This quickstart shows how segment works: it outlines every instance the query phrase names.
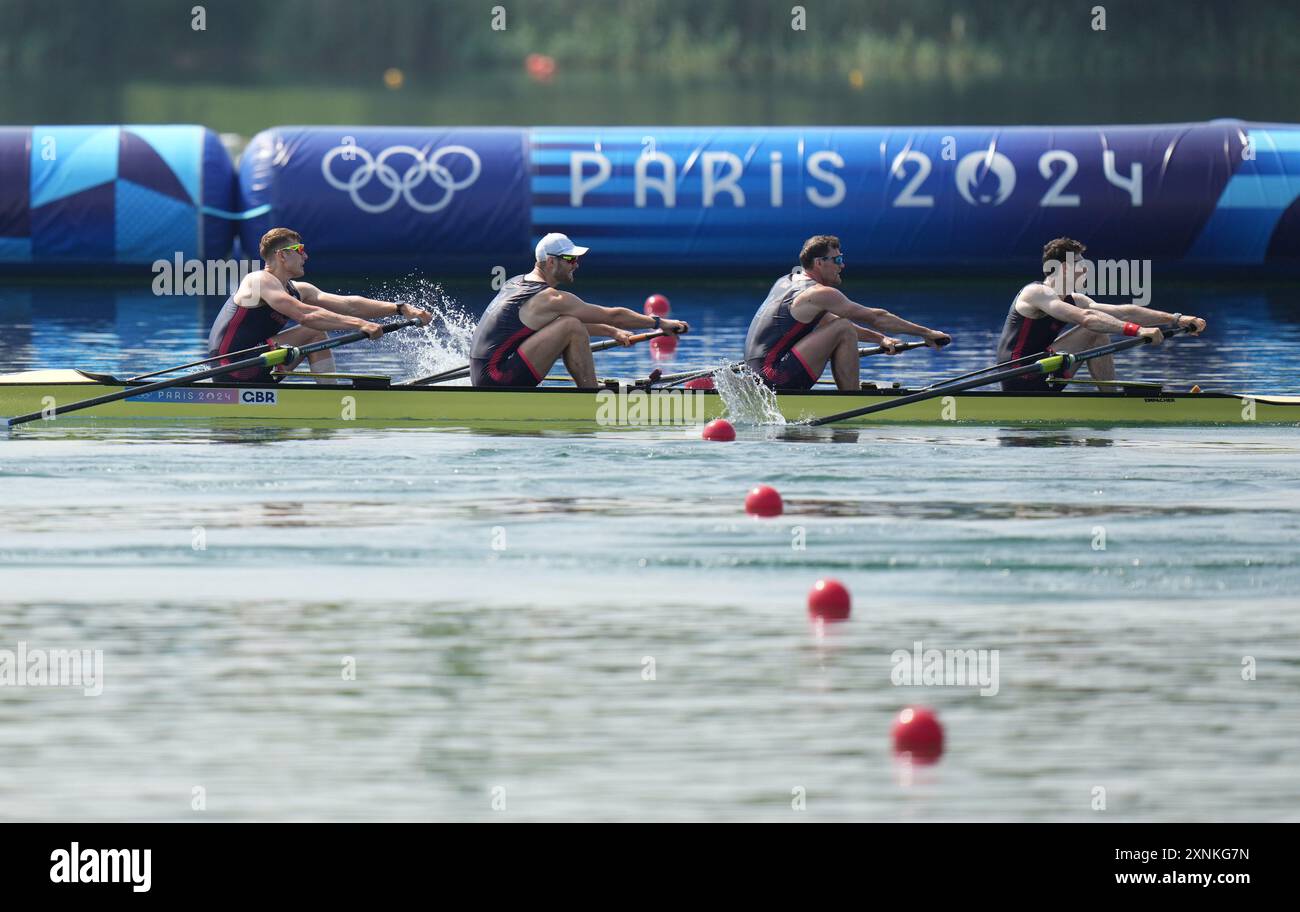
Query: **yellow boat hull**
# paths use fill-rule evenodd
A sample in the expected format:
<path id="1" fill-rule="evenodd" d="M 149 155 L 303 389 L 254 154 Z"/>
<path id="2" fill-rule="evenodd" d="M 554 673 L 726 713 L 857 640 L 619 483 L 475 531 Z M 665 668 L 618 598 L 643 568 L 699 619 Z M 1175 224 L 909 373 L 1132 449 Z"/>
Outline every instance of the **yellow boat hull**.
<path id="1" fill-rule="evenodd" d="M 77 412 L 56 420 L 157 421 L 249 420 L 279 425 L 333 423 L 461 425 L 543 424 L 609 427 L 697 425 L 725 414 L 723 399 L 713 391 L 675 390 L 590 392 L 561 387 L 499 390 L 452 386 L 375 388 L 291 383 L 257 386 L 205 382 L 166 389 Z M 858 425 L 898 424 L 1073 425 L 1300 425 L 1300 397 L 1245 396 L 1222 393 L 1147 392 L 1087 392 L 1008 394 L 997 391 L 970 391 L 886 410 L 846 422 Z M 73 370 L 27 371 L 0 376 L 0 416 L 16 416 L 123 390 L 122 382 L 102 382 Z M 781 393 L 775 398 L 785 421 L 793 423 L 895 399 L 907 391 L 870 390 L 850 392 L 818 391 Z"/>

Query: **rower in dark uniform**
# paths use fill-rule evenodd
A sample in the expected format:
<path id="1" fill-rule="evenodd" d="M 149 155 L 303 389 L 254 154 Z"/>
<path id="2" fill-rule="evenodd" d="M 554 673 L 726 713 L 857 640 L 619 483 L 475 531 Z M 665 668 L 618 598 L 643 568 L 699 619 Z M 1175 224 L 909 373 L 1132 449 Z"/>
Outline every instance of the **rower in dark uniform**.
<path id="1" fill-rule="evenodd" d="M 746 360 L 751 370 L 772 386 L 780 389 L 811 388 L 818 376 L 793 347 L 818 327 L 816 322 L 801 322 L 795 319 L 790 309 L 795 298 L 804 291 L 818 286 L 816 280 L 804 274 L 801 267 L 796 267 L 791 273 L 777 280 L 752 322 L 745 343 Z"/>
<path id="2" fill-rule="evenodd" d="M 238 290 L 224 302 L 209 333 L 208 342 L 209 356 L 238 351 L 266 344 L 276 345 L 275 338 L 289 321 L 289 317 L 261 301 L 257 306 L 249 307 L 235 303 Z M 240 381 L 271 382 L 283 375 L 273 375 L 270 368 L 253 367 L 225 375 L 230 379 Z M 301 296 L 291 279 L 283 285 L 290 296 L 301 303 Z M 223 359 L 217 363 L 222 366 L 231 363 L 231 359 Z"/>
<path id="3" fill-rule="evenodd" d="M 1108 344 L 1112 333 L 1149 337 L 1154 345 L 1164 340 L 1159 326 L 1181 325 L 1194 335 L 1205 330 L 1206 320 L 1193 316 L 1159 311 L 1134 304 L 1122 305 L 1102 304 L 1079 292 L 1067 290 L 1087 285 L 1088 263 L 1081 258 L 1087 247 L 1078 241 L 1063 237 L 1048 242 L 1043 249 L 1043 262 L 1047 280 L 1022 287 L 1010 307 L 997 347 L 998 364 L 1031 355 L 1082 351 Z M 1035 371 L 1002 382 L 1002 390 L 1010 392 L 1061 392 L 1066 385 Z M 1106 355 L 1085 361 L 1092 379 L 1102 381 L 1115 380 L 1113 355 Z M 1070 379 L 1072 372 L 1061 375 L 1063 379 Z"/>
<path id="4" fill-rule="evenodd" d="M 1023 288 L 1015 299 L 1007 316 L 997 349 L 997 364 L 1019 359 L 1026 355 L 1042 353 L 1050 354 L 1057 350 L 1052 347 L 1066 326 L 1066 322 L 1044 314 L 1036 318 L 1026 317 L 1015 306 L 1024 292 Z M 1002 382 L 1003 391 L 1061 391 L 1065 384 L 1050 383 L 1044 374 L 1033 372 Z M 1067 303 L 1074 304 L 1073 295 L 1064 295 L 1060 298 Z M 1073 377 L 1074 368 L 1060 375 L 1066 379 Z"/>
<path id="5" fill-rule="evenodd" d="M 572 282 L 582 256 L 589 250 L 576 245 L 564 234 L 552 233 L 542 238 L 535 248 L 535 267 L 530 273 L 509 278 L 479 320 L 473 339 L 470 360 L 472 384 L 477 387 L 534 387 L 541 382 L 561 355 L 568 371 L 579 388 L 594 388 L 597 382 L 590 344 L 591 336 L 608 336 L 626 345 L 633 343 L 631 329 L 662 329 L 679 334 L 689 331 L 686 322 L 642 314 L 623 307 L 610 308 L 589 304 L 570 292 L 560 291 L 557 286 Z"/>
<path id="6" fill-rule="evenodd" d="M 551 287 L 543 280 L 520 275 L 508 280 L 488 307 L 476 328 L 470 357 L 471 381 L 474 386 L 536 386 L 545 378 L 546 371 L 537 371 L 520 349 L 524 341 L 537 331 L 524 324 L 520 317 L 520 309 L 542 290 Z"/>
<path id="7" fill-rule="evenodd" d="M 844 264 L 838 237 L 823 235 L 807 239 L 799 255 L 801 266 L 776 281 L 752 321 L 746 338 L 745 359 L 751 370 L 766 384 L 777 389 L 811 389 L 830 362 L 837 387 L 841 390 L 859 389 L 859 343 L 865 341 L 881 345 L 891 352 L 901 342 L 883 332 L 921 336 L 930 347 L 938 348 L 952 341 L 947 334 L 906 321 L 885 310 L 852 303 L 838 288 Z M 877 329 L 865 328 L 861 323 L 869 324 Z"/>
<path id="8" fill-rule="evenodd" d="M 288 228 L 273 228 L 263 236 L 258 247 L 266 268 L 247 274 L 234 294 L 225 302 L 211 328 L 208 341 L 209 356 L 217 356 L 268 343 L 280 346 L 301 346 L 324 340 L 328 329 L 362 330 L 373 340 L 383 334 L 380 326 L 370 320 L 395 315 L 418 318 L 426 325 L 433 316 L 425 310 L 404 304 L 379 301 L 357 296 L 326 293 L 308 283 L 294 280 L 303 277 L 308 256 L 302 237 Z M 262 368 L 252 368 L 229 375 L 233 379 L 246 382 L 276 382 L 284 375 Z M 336 371 L 331 350 L 309 354 L 311 372 L 325 375 Z M 299 325 L 284 328 L 292 320 Z M 286 365 L 288 371 L 296 365 Z"/>

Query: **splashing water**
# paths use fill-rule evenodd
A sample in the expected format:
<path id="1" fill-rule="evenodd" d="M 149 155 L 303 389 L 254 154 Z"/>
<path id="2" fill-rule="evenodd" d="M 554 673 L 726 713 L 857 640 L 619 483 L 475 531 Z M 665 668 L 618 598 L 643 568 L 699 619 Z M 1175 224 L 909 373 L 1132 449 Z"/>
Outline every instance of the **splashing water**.
<path id="1" fill-rule="evenodd" d="M 409 376 L 422 376 L 460 367 L 468 361 L 476 322 L 459 301 L 446 292 L 440 283 L 421 278 L 408 277 L 395 282 L 382 285 L 376 294 L 379 299 L 403 302 L 429 310 L 435 316 L 428 326 L 412 328 L 386 337 L 401 357 Z M 444 385 L 469 385 L 469 377 L 448 382 Z"/>
<path id="2" fill-rule="evenodd" d="M 776 392 L 761 382 L 745 365 L 738 371 L 723 368 L 713 373 L 715 387 L 723 401 L 726 415 L 734 423 L 758 425 L 785 425 L 786 421 L 778 406 Z"/>

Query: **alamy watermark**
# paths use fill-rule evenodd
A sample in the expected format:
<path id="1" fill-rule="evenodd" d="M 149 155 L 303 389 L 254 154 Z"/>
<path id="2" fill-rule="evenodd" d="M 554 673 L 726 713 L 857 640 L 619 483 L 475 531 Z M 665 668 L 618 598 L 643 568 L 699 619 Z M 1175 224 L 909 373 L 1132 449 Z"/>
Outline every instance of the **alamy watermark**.
<path id="1" fill-rule="evenodd" d="M 261 269 L 260 260 L 211 259 L 207 260 L 184 259 L 182 252 L 177 252 L 172 260 L 160 259 L 153 262 L 151 269 L 154 274 L 151 288 L 155 296 L 217 296 L 233 294 L 248 275 Z"/>
<path id="2" fill-rule="evenodd" d="M 1092 260 L 1077 257 L 1073 251 L 1068 251 L 1064 263 L 1054 259 L 1044 264 L 1044 270 L 1048 279 L 1065 294 L 1081 293 L 1090 297 L 1094 295 L 1130 297 L 1135 305 L 1144 306 L 1150 301 L 1152 260 Z M 1076 275 L 1081 266 L 1083 275 Z"/>
<path id="3" fill-rule="evenodd" d="M 650 392 L 644 390 L 623 388 L 618 390 L 602 389 L 597 393 L 596 423 L 601 426 L 624 425 L 692 425 L 705 423 L 706 393 L 701 390 L 664 389 Z"/>
<path id="4" fill-rule="evenodd" d="M 976 649 L 956 650 L 924 649 L 922 641 L 915 641 L 911 652 L 900 649 L 891 653 L 891 681 L 896 686 L 979 686 L 981 696 L 993 696 L 999 692 L 999 650 Z"/>
<path id="5" fill-rule="evenodd" d="M 49 857 L 52 864 L 49 875 L 51 882 L 62 884 L 119 883 L 132 885 L 133 893 L 149 892 L 151 888 L 151 849 L 102 849 L 82 848 L 78 842 L 71 842 L 70 848 L 54 850 Z"/>
<path id="6" fill-rule="evenodd" d="M 18 641 L 16 650 L 0 648 L 0 687 L 81 687 L 85 696 L 100 696 L 103 691 L 103 651 L 99 649 L 29 649 L 26 641 Z"/>

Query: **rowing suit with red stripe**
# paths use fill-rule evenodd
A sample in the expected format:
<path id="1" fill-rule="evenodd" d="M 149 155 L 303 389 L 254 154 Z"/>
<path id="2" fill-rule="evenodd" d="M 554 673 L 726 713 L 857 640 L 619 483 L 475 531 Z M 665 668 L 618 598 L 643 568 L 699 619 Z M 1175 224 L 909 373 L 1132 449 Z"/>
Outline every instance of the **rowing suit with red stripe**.
<path id="1" fill-rule="evenodd" d="M 745 358 L 749 368 L 769 386 L 779 389 L 811 389 L 818 378 L 794 349 L 795 345 L 815 329 L 821 317 L 807 323 L 797 320 L 790 310 L 797 295 L 819 284 L 804 273 L 800 267 L 775 282 L 751 323 L 746 339 Z"/>
<path id="2" fill-rule="evenodd" d="M 272 338 L 284 329 L 290 318 L 272 308 L 263 299 L 254 307 L 239 306 L 232 295 L 224 304 L 211 329 L 208 342 L 208 355 L 213 356 L 273 343 Z M 233 380 L 259 382 L 277 382 L 284 375 L 273 372 L 271 368 L 253 367 L 226 375 Z M 288 281 L 285 288 L 288 294 L 301 302 L 301 297 L 292 281 Z M 221 365 L 232 363 L 232 359 L 222 359 Z"/>
<path id="3" fill-rule="evenodd" d="M 485 311 L 477 326 L 472 343 L 470 362 L 472 384 L 476 387 L 535 387 L 545 378 L 533 368 L 518 347 L 536 331 L 523 324 L 519 310 L 535 295 L 548 287 L 545 282 L 520 275 L 507 281 Z"/>
<path id="4" fill-rule="evenodd" d="M 1068 324 L 1049 315 L 1032 319 L 1024 317 L 1017 309 L 1013 300 L 998 345 L 996 360 L 1000 363 L 1043 352 L 1053 352 L 1052 344 Z M 1046 375 L 1034 371 L 1002 382 L 1002 391 L 1013 392 L 1062 392 L 1064 385 L 1049 382 Z M 1072 296 L 1066 295 L 1062 299 L 1072 304 Z M 1062 375 L 1067 378 L 1073 376 L 1074 370 Z"/>

